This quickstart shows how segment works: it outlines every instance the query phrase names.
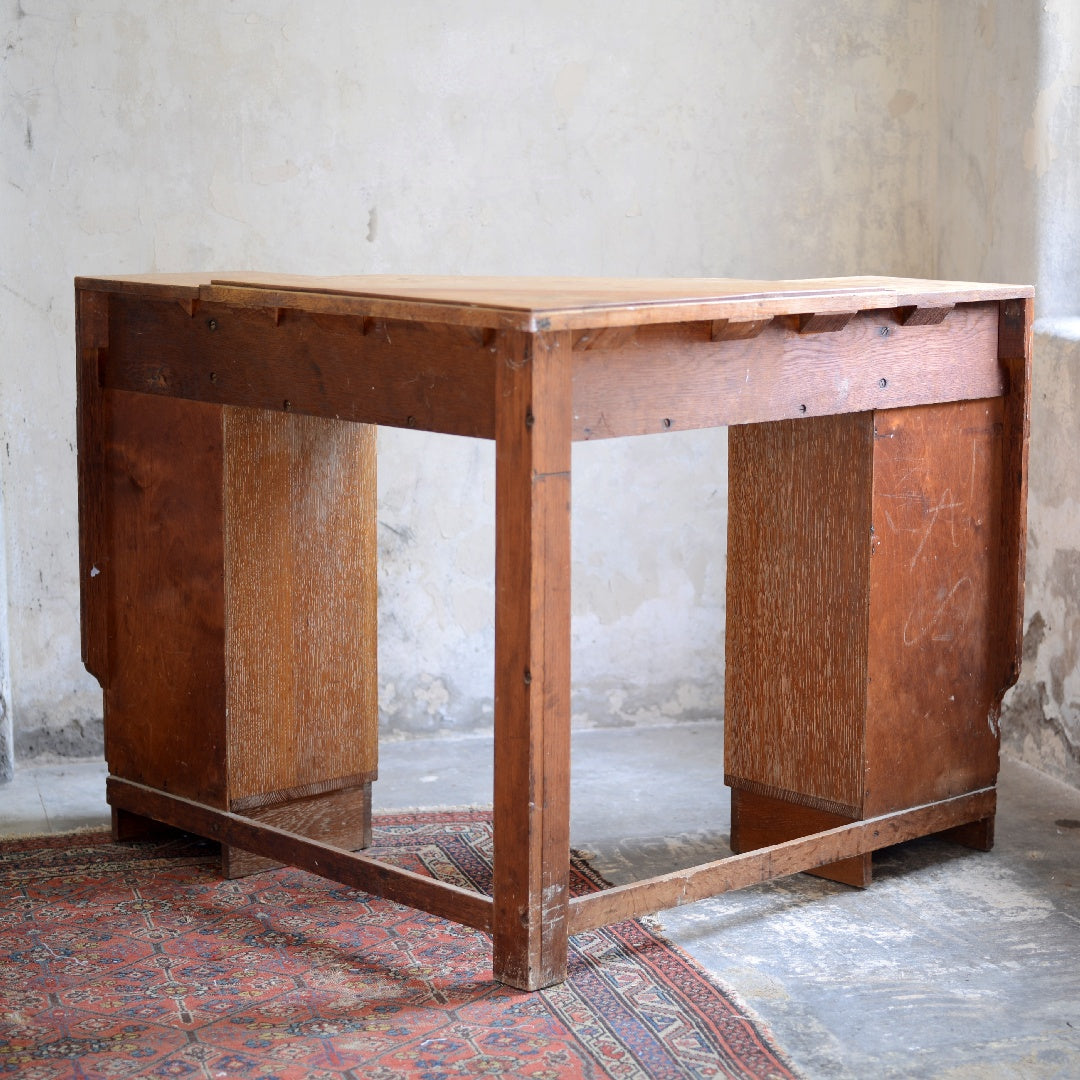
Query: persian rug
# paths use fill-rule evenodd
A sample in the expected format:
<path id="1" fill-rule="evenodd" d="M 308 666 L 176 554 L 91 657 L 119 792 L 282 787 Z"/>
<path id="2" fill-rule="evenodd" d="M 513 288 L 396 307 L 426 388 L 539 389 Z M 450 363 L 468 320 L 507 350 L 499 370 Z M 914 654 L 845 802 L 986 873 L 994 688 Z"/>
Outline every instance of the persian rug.
<path id="1" fill-rule="evenodd" d="M 0 1072 L 27 1080 L 218 1077 L 270 1080 L 447 1080 L 474 1076 L 560 1080 L 706 1077 L 789 1078 L 794 1076 L 757 1022 L 740 1010 L 693 960 L 638 919 L 572 938 L 568 981 L 531 995 L 493 981 L 489 936 L 289 867 L 228 882 L 220 878 L 216 846 L 187 836 L 155 843 L 115 844 L 101 832 L 5 841 L 0 846 Z M 491 826 L 488 812 L 469 810 L 391 814 L 376 818 L 374 855 L 421 873 L 484 890 L 491 884 Z M 581 860 L 574 860 L 573 889 L 578 893 L 604 887 Z"/>

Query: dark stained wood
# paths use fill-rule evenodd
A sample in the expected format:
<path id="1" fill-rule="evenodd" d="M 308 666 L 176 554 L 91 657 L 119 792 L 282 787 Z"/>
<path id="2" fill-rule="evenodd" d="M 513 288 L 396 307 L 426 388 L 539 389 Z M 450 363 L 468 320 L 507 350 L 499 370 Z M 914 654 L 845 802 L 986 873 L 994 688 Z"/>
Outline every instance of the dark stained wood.
<path id="1" fill-rule="evenodd" d="M 742 786 L 733 786 L 731 794 L 731 814 L 732 828 L 730 845 L 733 852 L 742 853 L 835 828 L 855 820 L 851 817 L 801 805 L 784 798 L 773 798 Z M 872 868 L 870 852 L 809 870 L 811 874 L 856 887 L 868 887 L 871 881 Z"/>
<path id="2" fill-rule="evenodd" d="M 995 816 L 989 816 L 984 818 L 945 830 L 937 834 L 938 838 L 980 851 L 989 851 L 993 848 L 995 833 Z"/>
<path id="3" fill-rule="evenodd" d="M 1000 515 L 1001 546 L 997 591 L 1000 598 L 1000 696 L 1017 681 L 1020 669 L 1024 623 L 1024 586 L 1026 570 L 1027 498 L 1034 304 L 1032 300 L 1015 299 L 1001 302 L 1000 308 L 998 357 L 1008 381 L 1003 415 L 1003 476 Z"/>
<path id="4" fill-rule="evenodd" d="M 371 782 L 321 795 L 279 804 L 272 804 L 244 811 L 243 816 L 336 847 L 352 851 L 370 846 L 371 840 Z M 240 848 L 226 845 L 223 849 L 222 871 L 226 878 L 238 878 L 282 865 L 281 860 L 253 854 Z"/>
<path id="5" fill-rule="evenodd" d="M 499 339 L 496 388 L 499 402 L 496 441 L 496 597 L 494 833 L 494 970 L 497 978 L 521 989 L 537 989 L 565 979 L 567 958 L 567 907 L 569 894 L 570 632 L 570 482 L 571 338 L 565 333 L 533 336 L 509 333 Z"/>
<path id="6" fill-rule="evenodd" d="M 843 330 L 832 333 L 800 335 L 777 319 L 753 339 L 712 342 L 707 324 L 643 327 L 627 346 L 574 354 L 574 439 L 581 440 L 855 412 L 943 401 L 990 397 L 1004 393 L 1006 378 L 998 359 L 997 304 L 962 305 L 943 326 L 898 327 L 887 312 L 858 314 Z"/>
<path id="7" fill-rule="evenodd" d="M 201 401 L 487 438 L 494 437 L 494 353 L 460 333 L 414 323 L 385 323 L 384 333 L 364 333 L 359 317 L 284 311 L 278 322 L 264 309 L 231 308 L 221 304 L 200 303 L 193 318 L 171 300 L 145 301 L 126 295 L 112 299 L 110 322 L 110 345 L 102 376 L 106 387 Z"/>
<path id="8" fill-rule="evenodd" d="M 105 688 L 109 671 L 107 645 L 108 579 L 107 573 L 108 541 L 107 502 L 98 496 L 106 482 L 104 402 L 100 376 L 101 356 L 108 343 L 108 296 L 103 293 L 78 290 L 76 296 L 77 397 L 77 446 L 79 506 L 79 566 L 81 617 L 81 653 L 86 668 Z"/>
<path id="9" fill-rule="evenodd" d="M 995 712 L 1000 680 L 994 645 L 996 627 L 1007 615 L 996 587 L 1001 555 L 1002 398 L 881 412 L 874 415 L 874 538 L 870 568 L 870 606 L 866 719 L 866 786 L 860 816 L 882 813 L 992 785 L 998 769 L 998 736 Z"/>
<path id="10" fill-rule="evenodd" d="M 105 696 L 105 756 L 112 773 L 216 806 L 227 805 L 226 769 L 222 469 L 221 407 L 111 390 L 105 395 L 106 477 L 101 496 L 108 508 L 108 557 L 102 573 L 108 593 L 108 675 Z"/>
<path id="11" fill-rule="evenodd" d="M 650 879 L 572 899 L 570 910 L 570 932 L 574 933 L 662 910 L 791 874 L 858 857 L 879 849 L 952 828 L 955 823 L 992 817 L 996 806 L 996 792 L 987 788 L 948 800 L 846 824 L 823 832 Z"/>
<path id="12" fill-rule="evenodd" d="M 239 815 L 149 787 L 112 777 L 107 782 L 110 805 L 161 821 L 194 834 L 292 865 L 326 878 L 486 931 L 491 929 L 492 900 L 479 893 L 429 878 L 289 831 L 266 822 L 256 822 Z"/>

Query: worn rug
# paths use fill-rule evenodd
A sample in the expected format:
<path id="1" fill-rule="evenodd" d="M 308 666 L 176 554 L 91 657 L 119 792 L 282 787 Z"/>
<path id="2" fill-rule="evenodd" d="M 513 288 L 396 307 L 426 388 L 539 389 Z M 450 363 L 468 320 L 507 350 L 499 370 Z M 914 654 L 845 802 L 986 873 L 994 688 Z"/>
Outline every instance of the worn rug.
<path id="1" fill-rule="evenodd" d="M 708 1077 L 789 1078 L 794 1075 L 762 1030 L 694 961 L 639 919 L 572 937 L 568 981 L 531 995 L 493 981 L 489 936 L 288 867 L 229 882 L 221 879 L 215 845 L 187 836 L 155 843 L 116 844 L 101 832 L 0 842 L 0 1073 L 25 1080 L 213 1077 L 295 1080 L 502 1077 L 548 1080 Z M 487 891 L 491 882 L 490 813 L 468 810 L 390 814 L 376 818 L 373 855 L 415 871 Z M 575 894 L 604 887 L 583 861 L 575 860 L 572 877 Z"/>

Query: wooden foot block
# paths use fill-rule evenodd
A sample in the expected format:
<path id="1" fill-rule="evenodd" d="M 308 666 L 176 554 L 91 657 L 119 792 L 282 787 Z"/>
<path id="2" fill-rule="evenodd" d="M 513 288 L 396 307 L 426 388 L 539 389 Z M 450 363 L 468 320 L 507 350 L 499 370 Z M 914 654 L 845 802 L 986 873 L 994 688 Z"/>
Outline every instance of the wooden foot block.
<path id="1" fill-rule="evenodd" d="M 732 794 L 732 815 L 731 848 L 737 854 L 783 842 L 849 823 L 856 819 L 804 806 L 733 787 Z M 871 854 L 867 854 L 832 863 L 806 872 L 831 880 L 858 887 L 867 887 L 871 882 Z"/>
<path id="2" fill-rule="evenodd" d="M 995 817 L 992 816 L 941 832 L 937 836 L 942 839 L 981 851 L 988 851 L 992 849 L 994 840 Z"/>
<path id="3" fill-rule="evenodd" d="M 113 807 L 111 811 L 112 822 L 111 827 L 113 840 L 119 842 L 150 841 L 168 839 L 180 834 L 181 830 L 135 813 Z"/>
<path id="4" fill-rule="evenodd" d="M 243 811 L 244 816 L 311 838 L 351 850 L 365 848 L 371 844 L 371 782 L 360 786 L 281 804 Z M 222 873 L 225 878 L 232 879 L 279 867 L 282 863 L 229 846 L 222 846 Z"/>

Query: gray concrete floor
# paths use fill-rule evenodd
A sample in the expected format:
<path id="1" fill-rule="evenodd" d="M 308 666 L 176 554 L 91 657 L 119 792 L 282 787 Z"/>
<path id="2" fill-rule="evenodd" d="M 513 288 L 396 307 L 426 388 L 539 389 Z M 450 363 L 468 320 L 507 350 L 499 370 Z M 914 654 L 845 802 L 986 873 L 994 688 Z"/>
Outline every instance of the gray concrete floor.
<path id="1" fill-rule="evenodd" d="M 801 875 L 661 913 L 658 924 L 766 1022 L 795 1067 L 809 1078 L 932 1077 L 950 1080 L 1080 1078 L 1080 792 L 1006 759 L 1001 772 L 996 846 L 990 854 L 973 852 L 932 839 L 916 841 L 875 855 L 875 882 L 865 891 Z M 574 735 L 572 840 L 614 884 L 675 869 L 727 854 L 728 798 L 722 783 L 722 727 L 714 723 L 584 731 Z M 375 809 L 491 803 L 491 741 L 485 736 L 383 743 Z M 0 787 L 0 835 L 68 830 L 108 822 L 102 762 L 76 762 L 21 769 L 11 783 Z"/>

